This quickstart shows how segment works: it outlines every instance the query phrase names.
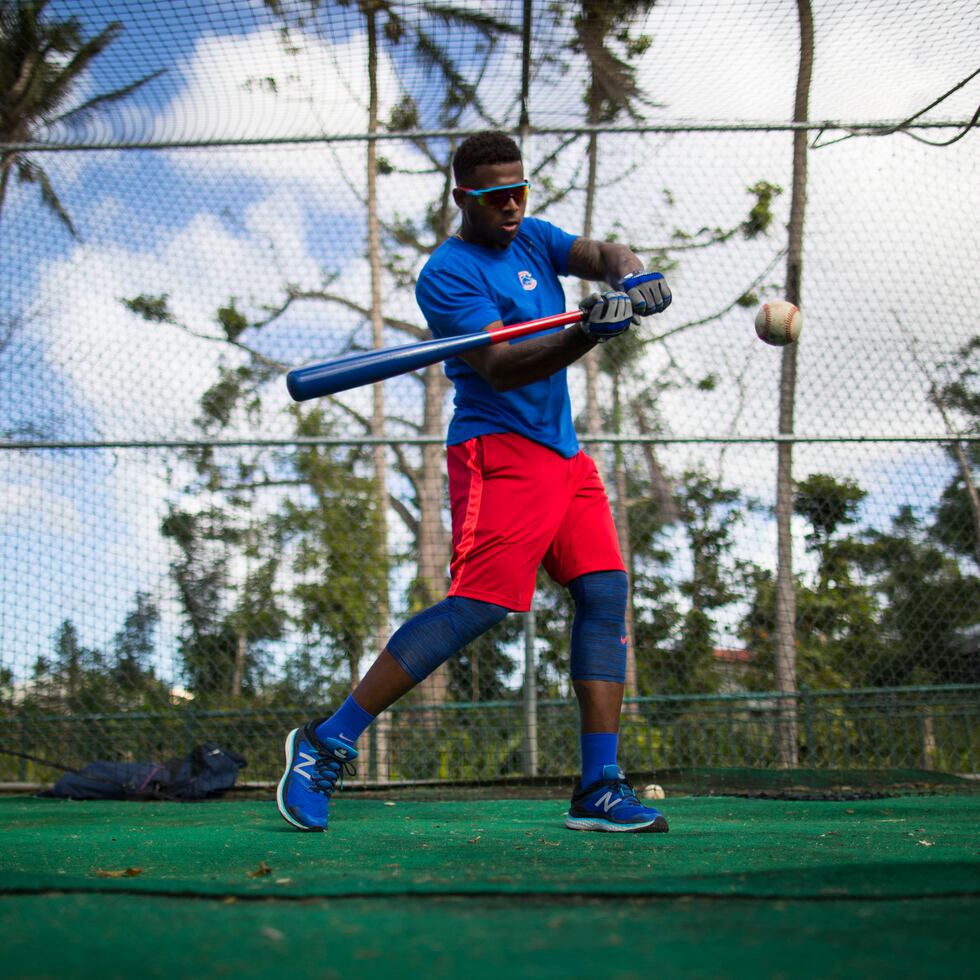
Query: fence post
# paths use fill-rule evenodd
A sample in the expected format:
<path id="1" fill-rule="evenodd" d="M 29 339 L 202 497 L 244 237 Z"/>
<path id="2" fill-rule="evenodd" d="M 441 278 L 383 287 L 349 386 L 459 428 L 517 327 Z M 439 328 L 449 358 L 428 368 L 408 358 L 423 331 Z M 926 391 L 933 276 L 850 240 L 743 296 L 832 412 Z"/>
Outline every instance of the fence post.
<path id="1" fill-rule="evenodd" d="M 804 683 L 800 685 L 800 696 L 803 702 L 805 748 L 808 766 L 813 767 L 813 749 L 815 742 L 814 731 L 813 704 L 812 691 L 808 684 Z"/>
<path id="2" fill-rule="evenodd" d="M 27 726 L 23 718 L 20 722 L 20 745 L 21 755 L 19 759 L 18 774 L 19 772 L 19 781 L 23 783 L 27 781 L 27 762 L 26 755 L 28 750 L 27 737 Z"/>
<path id="3" fill-rule="evenodd" d="M 536 631 L 535 613 L 532 605 L 532 609 L 523 614 L 524 624 L 524 688 L 523 697 L 525 737 L 523 765 L 524 775 L 528 777 L 538 776 L 538 738 L 536 676 L 536 655 L 535 651 Z"/>
<path id="4" fill-rule="evenodd" d="M 934 730 L 932 707 L 925 705 L 920 716 L 920 768 L 930 770 L 934 769 L 936 750 L 936 742 Z"/>

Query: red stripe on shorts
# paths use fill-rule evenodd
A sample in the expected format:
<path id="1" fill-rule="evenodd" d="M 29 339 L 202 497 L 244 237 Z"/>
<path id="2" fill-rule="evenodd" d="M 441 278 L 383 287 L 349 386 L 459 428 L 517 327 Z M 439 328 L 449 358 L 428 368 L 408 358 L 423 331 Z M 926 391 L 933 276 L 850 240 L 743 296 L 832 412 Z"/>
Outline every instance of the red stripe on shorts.
<path id="1" fill-rule="evenodd" d="M 451 571 L 451 575 L 454 585 L 460 581 L 467 560 L 472 552 L 475 542 L 477 526 L 483 494 L 483 475 L 481 463 L 478 457 L 481 448 L 479 439 L 471 439 L 465 445 L 466 455 L 465 464 L 470 473 L 470 479 L 467 491 L 467 501 L 465 514 L 462 524 L 459 542 Z"/>

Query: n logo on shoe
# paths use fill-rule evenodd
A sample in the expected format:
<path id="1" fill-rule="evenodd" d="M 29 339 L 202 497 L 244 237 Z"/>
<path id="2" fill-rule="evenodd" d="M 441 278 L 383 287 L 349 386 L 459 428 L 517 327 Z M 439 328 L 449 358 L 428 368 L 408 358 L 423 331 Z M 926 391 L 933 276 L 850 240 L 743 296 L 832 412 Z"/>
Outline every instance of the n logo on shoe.
<path id="1" fill-rule="evenodd" d="M 608 791 L 600 797 L 594 802 L 597 808 L 601 806 L 604 812 L 607 813 L 623 801 L 621 797 L 613 798 L 612 791 Z"/>
<path id="2" fill-rule="evenodd" d="M 316 763 L 316 758 L 308 753 L 300 752 L 299 754 L 303 761 L 293 767 L 293 771 L 311 781 L 311 775 L 305 770 Z"/>

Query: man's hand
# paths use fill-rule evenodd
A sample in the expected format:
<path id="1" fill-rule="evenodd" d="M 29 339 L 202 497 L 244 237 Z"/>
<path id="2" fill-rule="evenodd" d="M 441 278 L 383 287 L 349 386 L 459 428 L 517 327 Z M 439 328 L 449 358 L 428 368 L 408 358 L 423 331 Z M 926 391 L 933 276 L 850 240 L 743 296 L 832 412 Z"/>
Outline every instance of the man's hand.
<path id="1" fill-rule="evenodd" d="M 632 311 L 639 316 L 647 316 L 662 312 L 671 304 L 672 295 L 662 274 L 657 272 L 638 272 L 628 274 L 622 281 L 622 290 L 626 292 L 632 304 Z"/>
<path id="2" fill-rule="evenodd" d="M 603 294 L 593 293 L 583 300 L 579 307 L 585 315 L 579 326 L 590 338 L 601 343 L 628 330 L 634 320 L 633 309 L 630 298 L 625 292 L 610 291 Z"/>

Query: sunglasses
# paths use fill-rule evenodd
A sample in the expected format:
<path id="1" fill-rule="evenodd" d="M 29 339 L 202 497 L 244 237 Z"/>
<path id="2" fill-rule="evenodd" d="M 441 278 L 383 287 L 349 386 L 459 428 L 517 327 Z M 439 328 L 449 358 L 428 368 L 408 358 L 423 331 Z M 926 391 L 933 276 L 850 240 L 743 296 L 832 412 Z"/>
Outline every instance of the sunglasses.
<path id="1" fill-rule="evenodd" d="M 523 204 L 527 199 L 531 185 L 527 180 L 519 183 L 499 186 L 483 189 L 475 189 L 460 187 L 456 188 L 470 197 L 474 197 L 481 206 L 489 206 L 498 209 L 504 209 L 512 198 L 518 205 Z"/>

